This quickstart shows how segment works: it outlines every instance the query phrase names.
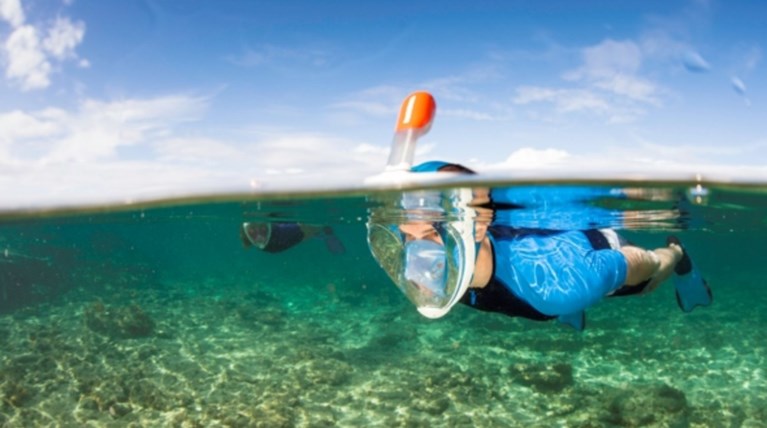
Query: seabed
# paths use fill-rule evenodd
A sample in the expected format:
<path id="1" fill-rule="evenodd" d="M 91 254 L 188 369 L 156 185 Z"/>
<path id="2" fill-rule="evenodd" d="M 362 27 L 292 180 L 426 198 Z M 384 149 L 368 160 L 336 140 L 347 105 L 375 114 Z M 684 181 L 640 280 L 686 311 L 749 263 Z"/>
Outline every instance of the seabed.
<path id="1" fill-rule="evenodd" d="M 231 279 L 183 282 L 139 290 L 103 283 L 98 292 L 81 287 L 63 294 L 59 299 L 0 316 L 0 425 L 11 427 L 41 426 L 316 427 L 320 426 L 613 427 L 709 427 L 713 426 L 764 427 L 767 420 L 767 330 L 752 327 L 765 324 L 766 315 L 738 296 L 717 295 L 717 310 L 699 309 L 687 316 L 676 307 L 671 286 L 649 297 L 611 300 L 589 312 L 588 328 L 580 334 L 562 325 L 511 319 L 460 308 L 439 322 L 422 319 L 398 294 L 372 291 L 364 284 L 345 282 L 314 284 L 293 287 L 251 279 L 240 284 Z M 731 288 L 748 278 L 729 278 Z"/>

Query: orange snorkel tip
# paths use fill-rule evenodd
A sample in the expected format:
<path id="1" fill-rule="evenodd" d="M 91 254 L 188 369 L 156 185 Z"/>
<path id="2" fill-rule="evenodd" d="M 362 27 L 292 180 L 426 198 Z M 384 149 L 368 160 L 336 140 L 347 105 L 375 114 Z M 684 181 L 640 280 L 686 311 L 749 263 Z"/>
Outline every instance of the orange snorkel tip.
<path id="1" fill-rule="evenodd" d="M 430 93 L 423 91 L 419 91 L 411 94 L 404 100 L 401 106 L 397 120 L 395 132 L 404 132 L 408 130 L 418 130 L 421 134 L 425 134 L 430 128 L 434 118 L 436 110 L 436 103 L 433 97 Z"/>

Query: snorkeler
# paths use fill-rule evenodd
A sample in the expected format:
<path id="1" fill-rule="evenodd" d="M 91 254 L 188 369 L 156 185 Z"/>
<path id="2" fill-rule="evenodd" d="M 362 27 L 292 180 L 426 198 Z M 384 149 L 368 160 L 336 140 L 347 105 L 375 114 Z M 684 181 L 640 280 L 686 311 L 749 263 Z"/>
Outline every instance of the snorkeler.
<path id="1" fill-rule="evenodd" d="M 287 250 L 308 239 L 317 238 L 323 241 L 330 252 L 334 254 L 342 254 L 346 251 L 343 244 L 334 233 L 330 226 L 320 226 L 310 225 L 294 222 L 243 222 L 240 228 L 240 238 L 245 248 L 254 247 L 266 252 L 275 253 Z"/>
<path id="2" fill-rule="evenodd" d="M 394 222 L 385 213 L 372 215 L 368 225 L 368 242 L 375 258 L 401 290 L 425 316 L 435 318 L 442 316 L 456 303 L 460 302 L 476 309 L 536 320 L 558 319 L 580 330 L 585 327 L 585 310 L 605 298 L 649 293 L 673 274 L 678 305 L 687 313 L 696 307 L 709 305 L 712 300 L 711 292 L 677 237 L 670 236 L 665 247 L 648 250 L 632 245 L 612 229 L 557 230 L 534 228 L 520 228 L 494 221 L 492 191 L 474 189 L 469 204 L 457 204 L 453 191 L 405 192 L 395 204 L 401 211 Z M 470 173 L 468 169 L 458 165 L 439 162 L 430 162 L 413 168 L 414 172 L 447 171 Z M 475 211 L 474 217 L 462 221 L 449 218 L 446 212 L 452 204 L 464 215 L 471 210 Z"/>
<path id="3" fill-rule="evenodd" d="M 585 327 L 585 310 L 606 297 L 649 293 L 673 274 L 679 307 L 686 312 L 712 302 L 710 289 L 697 270 L 677 237 L 669 237 L 666 246 L 650 250 L 631 245 L 612 229 L 559 230 L 514 227 L 493 223 L 492 194 L 485 189 L 463 189 L 407 192 L 372 210 L 368 223 L 368 244 L 377 262 L 422 314 L 431 318 L 443 317 L 458 301 L 477 309 L 537 320 L 558 319 L 580 330 Z M 430 128 L 436 105 L 430 94 L 419 91 L 406 99 L 400 112 L 387 171 L 374 179 L 378 182 L 390 178 L 402 181 L 420 173 L 450 172 L 472 174 L 471 170 L 460 165 L 435 161 L 411 167 L 416 140 Z"/>

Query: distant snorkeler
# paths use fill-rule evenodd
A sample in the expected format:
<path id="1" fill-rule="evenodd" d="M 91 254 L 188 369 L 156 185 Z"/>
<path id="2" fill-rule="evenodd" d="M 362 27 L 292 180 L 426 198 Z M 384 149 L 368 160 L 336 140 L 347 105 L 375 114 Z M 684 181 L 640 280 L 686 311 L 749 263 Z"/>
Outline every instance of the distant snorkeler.
<path id="1" fill-rule="evenodd" d="M 309 239 L 319 239 L 323 241 L 328 251 L 334 254 L 345 254 L 345 248 L 343 244 L 334 233 L 332 227 L 311 225 L 294 222 L 243 222 L 240 228 L 240 238 L 245 248 L 253 247 L 269 253 L 278 253 L 289 249 Z"/>
<path id="2" fill-rule="evenodd" d="M 425 317 L 440 318 L 459 302 L 476 309 L 535 320 L 557 319 L 581 331 L 585 326 L 585 310 L 607 297 L 647 294 L 673 275 L 678 304 L 685 313 L 712 302 L 711 290 L 677 237 L 669 236 L 665 247 L 648 250 L 632 245 L 612 229 L 589 228 L 574 230 L 527 228 L 494 222 L 492 192 L 482 188 L 458 188 L 449 190 L 429 190 L 405 192 L 371 209 L 367 226 L 369 247 L 375 259 L 398 287 Z M 436 106 L 430 94 L 418 91 L 405 99 L 399 115 L 392 149 L 386 172 L 373 178 L 379 183 L 389 180 L 401 183 L 424 173 L 474 174 L 471 170 L 461 165 L 435 161 L 411 167 L 416 140 L 430 129 Z M 535 186 L 525 190 L 535 196 Z"/>

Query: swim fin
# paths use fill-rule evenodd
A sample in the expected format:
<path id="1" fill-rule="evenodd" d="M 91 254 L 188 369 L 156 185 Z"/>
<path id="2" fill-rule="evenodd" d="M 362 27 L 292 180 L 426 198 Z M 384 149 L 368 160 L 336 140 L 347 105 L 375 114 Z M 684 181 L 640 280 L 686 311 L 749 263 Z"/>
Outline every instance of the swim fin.
<path id="1" fill-rule="evenodd" d="M 333 232 L 333 230 L 330 226 L 326 226 L 323 230 L 323 234 L 322 237 L 329 252 L 337 255 L 344 254 L 346 250 L 343 244 Z"/>
<path id="2" fill-rule="evenodd" d="M 562 323 L 570 326 L 579 332 L 585 330 L 585 324 L 586 320 L 585 315 L 585 311 L 581 311 L 570 314 L 557 316 L 557 320 Z"/>
<path id="3" fill-rule="evenodd" d="M 691 259 L 679 240 L 676 236 L 669 236 L 667 239 L 667 244 L 675 244 L 680 246 L 683 251 L 683 257 L 676 265 L 674 269 L 674 279 L 675 291 L 677 302 L 682 311 L 687 312 L 691 312 L 696 306 L 707 306 L 711 304 L 713 299 L 712 292 L 706 281 L 702 277 L 700 273 L 695 267 Z"/>

